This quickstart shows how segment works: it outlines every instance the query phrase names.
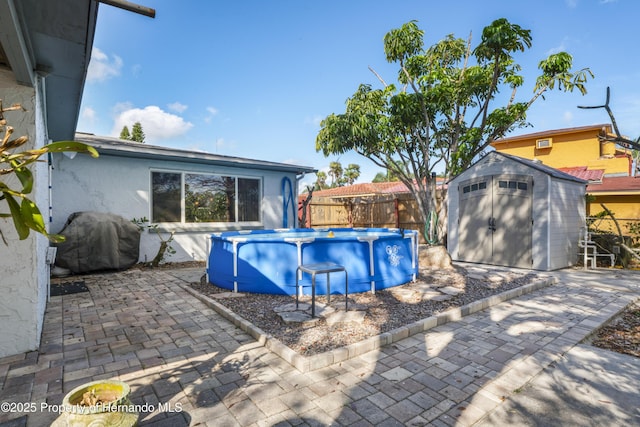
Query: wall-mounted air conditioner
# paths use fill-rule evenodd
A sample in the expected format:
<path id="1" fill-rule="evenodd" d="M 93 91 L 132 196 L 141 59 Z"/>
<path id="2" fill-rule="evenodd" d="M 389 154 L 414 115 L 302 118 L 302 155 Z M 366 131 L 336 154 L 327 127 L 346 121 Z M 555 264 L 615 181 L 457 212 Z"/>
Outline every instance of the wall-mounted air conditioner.
<path id="1" fill-rule="evenodd" d="M 551 148 L 552 146 L 552 140 L 551 138 L 547 138 L 545 139 L 540 139 L 536 140 L 536 148 L 539 149 Z"/>

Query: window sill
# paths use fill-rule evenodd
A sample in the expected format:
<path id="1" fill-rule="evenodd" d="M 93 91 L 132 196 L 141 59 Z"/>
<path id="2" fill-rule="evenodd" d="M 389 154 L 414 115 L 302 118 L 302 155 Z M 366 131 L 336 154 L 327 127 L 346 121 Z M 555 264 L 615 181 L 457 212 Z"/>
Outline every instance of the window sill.
<path id="1" fill-rule="evenodd" d="M 184 224 L 158 223 L 156 230 L 162 233 L 197 233 L 212 232 L 210 233 L 218 232 L 244 230 L 264 229 L 264 225 L 261 223 L 255 223 L 228 224 L 197 223 L 191 224 Z M 154 229 L 149 229 L 148 233 L 155 233 Z"/>

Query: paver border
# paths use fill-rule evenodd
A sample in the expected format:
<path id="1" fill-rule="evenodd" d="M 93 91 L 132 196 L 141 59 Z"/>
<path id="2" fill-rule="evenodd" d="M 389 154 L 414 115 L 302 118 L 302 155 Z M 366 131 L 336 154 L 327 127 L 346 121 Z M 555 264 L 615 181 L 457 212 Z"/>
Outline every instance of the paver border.
<path id="1" fill-rule="evenodd" d="M 349 345 L 311 356 L 303 356 L 298 353 L 261 329 L 213 299 L 200 293 L 187 285 L 179 284 L 182 288 L 214 310 L 220 315 L 251 336 L 259 343 L 280 357 L 302 373 L 306 373 L 330 366 L 359 356 L 438 326 L 451 322 L 457 321 L 464 317 L 504 302 L 549 286 L 559 282 L 556 277 L 547 277 L 519 287 L 475 301 L 460 307 L 455 307 L 438 314 L 417 321 Z"/>

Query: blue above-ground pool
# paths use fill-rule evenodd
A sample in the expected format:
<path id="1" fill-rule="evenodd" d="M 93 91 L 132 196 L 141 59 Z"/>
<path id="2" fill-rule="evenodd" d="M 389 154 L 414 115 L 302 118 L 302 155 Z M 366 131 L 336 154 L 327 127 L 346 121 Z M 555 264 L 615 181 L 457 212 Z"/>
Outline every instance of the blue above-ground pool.
<path id="1" fill-rule="evenodd" d="M 348 274 L 349 293 L 354 293 L 378 290 L 400 285 L 415 280 L 418 270 L 418 236 L 416 230 L 335 228 L 322 230 L 310 229 L 258 230 L 215 233 L 211 235 L 207 268 L 208 281 L 220 287 L 238 292 L 262 293 L 295 295 L 296 270 L 299 265 L 326 262 L 333 262 L 344 266 Z M 345 281 L 343 272 L 331 273 L 331 293 L 344 293 Z M 326 274 L 319 274 L 316 278 L 316 294 L 326 295 Z M 305 293 L 310 293 L 308 286 L 312 280 L 308 274 L 303 274 L 300 283 L 305 286 Z"/>

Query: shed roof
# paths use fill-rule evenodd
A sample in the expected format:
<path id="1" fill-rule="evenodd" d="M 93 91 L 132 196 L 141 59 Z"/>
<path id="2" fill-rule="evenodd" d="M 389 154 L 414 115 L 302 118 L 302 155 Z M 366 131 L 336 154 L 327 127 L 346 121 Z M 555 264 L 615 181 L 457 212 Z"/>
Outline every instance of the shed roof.
<path id="1" fill-rule="evenodd" d="M 100 136 L 84 133 L 76 133 L 76 141 L 86 143 L 94 147 L 101 154 L 132 158 L 165 160 L 204 164 L 212 164 L 222 166 L 247 168 L 294 173 L 299 174 L 314 173 L 318 170 L 311 167 L 230 156 L 221 155 L 204 152 L 171 148 L 135 142 L 125 141 L 120 139 Z"/>

